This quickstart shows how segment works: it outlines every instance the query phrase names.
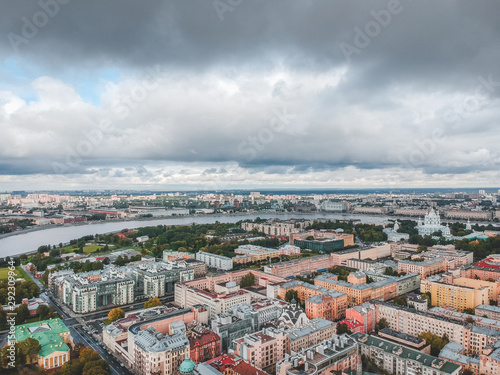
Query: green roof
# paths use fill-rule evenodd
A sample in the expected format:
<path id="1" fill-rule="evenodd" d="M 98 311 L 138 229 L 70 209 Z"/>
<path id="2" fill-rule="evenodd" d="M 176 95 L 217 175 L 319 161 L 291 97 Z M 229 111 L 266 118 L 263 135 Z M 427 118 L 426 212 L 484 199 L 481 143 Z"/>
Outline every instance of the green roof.
<path id="1" fill-rule="evenodd" d="M 423 365 L 431 368 L 435 371 L 441 371 L 450 375 L 462 367 L 460 365 L 414 350 L 405 347 L 401 345 L 395 344 L 377 337 L 360 333 L 356 333 L 352 335 L 354 339 L 362 344 L 383 349 L 385 352 L 397 355 L 401 358 L 419 362 Z M 432 364 L 434 361 L 439 362 L 443 362 L 442 366 L 438 368 L 433 367 Z M 401 353 L 397 353 L 399 348 Z"/>
<path id="2" fill-rule="evenodd" d="M 23 341 L 29 338 L 33 338 L 39 341 L 41 348 L 38 354 L 39 356 L 44 357 L 54 352 L 61 351 L 67 352 L 70 349 L 61 336 L 64 333 L 70 333 L 67 327 L 60 318 L 48 320 L 19 325 L 15 327 L 15 336 L 17 342 Z"/>

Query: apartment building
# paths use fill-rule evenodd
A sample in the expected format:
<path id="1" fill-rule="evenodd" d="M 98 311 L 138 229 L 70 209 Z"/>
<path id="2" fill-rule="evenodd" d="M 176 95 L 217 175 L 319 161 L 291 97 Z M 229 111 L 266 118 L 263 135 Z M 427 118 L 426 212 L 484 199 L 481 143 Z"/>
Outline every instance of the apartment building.
<path id="1" fill-rule="evenodd" d="M 498 306 L 486 305 L 477 305 L 475 309 L 475 315 L 478 316 L 484 317 L 485 316 L 488 318 L 500 321 L 500 307 Z"/>
<path id="2" fill-rule="evenodd" d="M 376 322 L 375 305 L 368 303 L 363 303 L 363 304 L 346 309 L 346 319 L 351 320 L 355 320 L 363 325 L 362 332 L 367 333 L 374 331 Z"/>
<path id="3" fill-rule="evenodd" d="M 283 358 L 285 354 L 290 352 L 290 348 L 289 335 L 281 330 L 269 328 L 255 333 L 245 335 L 244 337 L 234 340 L 231 345 L 229 352 L 240 357 L 245 361 L 269 373 L 274 372 L 276 364 L 279 359 Z"/>
<path id="4" fill-rule="evenodd" d="M 147 375 L 167 375 L 176 373 L 184 359 L 190 357 L 190 343 L 183 331 L 171 335 L 158 332 L 152 326 L 148 328 L 138 331 L 133 340 L 134 343 L 131 364 L 133 368 L 137 373 Z"/>
<path id="5" fill-rule="evenodd" d="M 358 352 L 358 345 L 356 341 L 347 335 L 333 335 L 329 339 L 312 346 L 302 348 L 291 355 L 287 354 L 276 363 L 276 375 L 306 374 L 309 375 L 324 375 L 351 370 L 355 371 L 361 369 L 361 358 Z"/>
<path id="6" fill-rule="evenodd" d="M 294 280 L 280 285 L 280 290 L 279 294 L 281 299 L 284 299 L 287 291 L 292 290 L 296 291 L 300 300 L 305 302 L 305 310 L 306 314 L 309 319 L 322 318 L 334 321 L 334 320 L 338 320 L 345 316 L 345 311 L 347 307 L 348 299 L 347 294 L 300 281 Z"/>
<path id="7" fill-rule="evenodd" d="M 493 211 L 475 211 L 457 210 L 451 209 L 453 210 L 445 210 L 444 214 L 446 218 L 455 219 L 463 219 L 484 220 L 493 220 Z"/>
<path id="8" fill-rule="evenodd" d="M 314 281 L 315 285 L 323 288 L 336 290 L 347 295 L 348 299 L 347 303 L 348 307 L 359 305 L 371 299 L 380 299 L 384 301 L 391 299 L 397 296 L 397 285 L 396 281 L 390 279 L 386 279 L 368 284 L 364 283 L 355 284 L 344 281 L 337 280 L 337 275 L 326 273 L 316 277 Z"/>
<path id="9" fill-rule="evenodd" d="M 356 333 L 351 336 L 358 342 L 360 349 L 360 354 L 368 357 L 381 369 L 395 375 L 419 374 L 426 375 L 459 375 L 461 370 L 461 366 L 403 346 L 378 337 L 361 333 Z"/>
<path id="10" fill-rule="evenodd" d="M 490 290 L 487 286 L 475 285 L 471 282 L 471 286 L 466 286 L 453 282 L 453 284 L 429 280 L 426 279 L 421 281 L 422 291 L 430 292 L 432 304 L 439 307 L 446 306 L 454 308 L 462 311 L 465 309 L 472 309 L 479 305 L 489 304 L 489 296 Z"/>
<path id="11" fill-rule="evenodd" d="M 219 291 L 211 292 L 201 289 L 195 288 L 183 283 L 176 284 L 175 291 L 175 304 L 180 307 L 185 308 L 191 307 L 197 305 L 206 305 L 208 309 L 210 319 L 214 318 L 216 314 L 227 313 L 229 308 L 242 303 L 251 304 L 251 294 L 245 290 L 241 290 L 234 282 L 226 283 L 227 286 L 218 288 Z"/>
<path id="12" fill-rule="evenodd" d="M 327 269 L 333 267 L 334 265 L 332 257 L 329 255 L 322 255 L 318 256 L 296 259 L 284 262 L 276 263 L 270 266 L 265 266 L 263 272 L 282 277 L 287 277 L 291 276 L 300 275 L 306 273 L 314 272 L 321 269 Z"/>
<path id="13" fill-rule="evenodd" d="M 440 257 L 421 261 L 409 260 L 400 260 L 398 263 L 398 272 L 413 273 L 420 274 L 421 280 L 435 273 L 447 270 L 447 263 L 445 259 Z"/>
<path id="14" fill-rule="evenodd" d="M 292 232 L 299 231 L 311 225 L 314 222 L 311 220 L 297 220 L 283 221 L 273 220 L 265 223 L 255 223 L 243 222 L 241 225 L 242 229 L 248 232 L 251 231 L 256 230 L 271 236 L 288 237 Z"/>
<path id="15" fill-rule="evenodd" d="M 173 294 L 174 283 L 194 280 L 194 272 L 192 268 L 172 262 L 162 262 L 141 261 L 122 267 L 108 266 L 103 270 L 99 270 L 76 274 L 72 271 L 53 272 L 49 277 L 49 287 L 53 294 L 76 313 L 87 313 L 105 307 L 132 303 L 139 297 L 162 297 L 168 294 Z"/>
<path id="16" fill-rule="evenodd" d="M 432 314 L 441 316 L 446 318 L 450 318 L 462 321 L 473 321 L 475 325 L 481 327 L 485 327 L 493 330 L 500 331 L 500 321 L 497 320 L 460 312 L 452 308 L 438 307 L 433 307 L 427 311 Z"/>
<path id="17" fill-rule="evenodd" d="M 242 245 L 234 250 L 235 254 L 239 254 L 234 258 L 233 257 L 233 262 L 238 263 L 244 263 L 260 261 L 275 258 L 279 258 L 282 253 L 280 249 L 274 249 L 248 244 L 246 245 Z"/>
<path id="18" fill-rule="evenodd" d="M 289 334 L 290 350 L 297 352 L 302 348 L 311 346 L 328 339 L 332 337 L 332 335 L 336 333 L 336 323 L 322 318 L 316 318 L 310 320 L 306 323 L 298 327 L 286 328 L 286 332 Z"/>
<path id="19" fill-rule="evenodd" d="M 460 271 L 462 277 L 473 278 L 477 278 L 481 280 L 492 280 L 496 281 L 500 279 L 500 254 L 492 254 L 484 259 Z"/>
<path id="20" fill-rule="evenodd" d="M 376 317 L 377 321 L 383 318 L 388 322 L 390 328 L 396 331 L 419 337 L 420 333 L 428 331 L 441 337 L 446 334 L 451 342 L 453 341 L 463 346 L 469 355 L 478 355 L 486 346 L 496 343 L 500 337 L 500 332 L 483 327 L 470 324 L 467 322 L 423 312 L 417 311 L 385 302 L 371 299 L 370 303 L 374 305 L 376 310 Z"/>
<path id="21" fill-rule="evenodd" d="M 209 253 L 200 251 L 196 255 L 196 260 L 206 263 L 209 268 L 214 268 L 222 270 L 233 270 L 233 259 L 231 258 L 216 254 Z"/>

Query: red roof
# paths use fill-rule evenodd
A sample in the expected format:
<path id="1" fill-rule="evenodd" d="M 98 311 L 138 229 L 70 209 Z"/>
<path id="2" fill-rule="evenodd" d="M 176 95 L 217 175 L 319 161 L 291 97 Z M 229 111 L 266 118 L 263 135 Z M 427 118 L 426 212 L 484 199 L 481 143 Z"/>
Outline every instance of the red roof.
<path id="1" fill-rule="evenodd" d="M 474 266 L 479 267 L 489 268 L 496 269 L 500 269 L 500 266 L 495 264 L 490 263 L 487 261 L 491 259 L 489 258 L 487 258 L 474 264 Z"/>
<path id="2" fill-rule="evenodd" d="M 233 372 L 240 375 L 269 375 L 265 372 L 260 370 L 244 361 L 242 361 L 236 365 L 233 369 Z"/>
<path id="3" fill-rule="evenodd" d="M 200 336 L 189 340 L 191 349 L 192 348 L 194 348 L 198 346 L 203 346 L 206 344 L 216 341 L 220 341 L 220 337 L 214 332 L 209 330 L 207 330 Z"/>
<path id="4" fill-rule="evenodd" d="M 353 331 L 354 329 L 358 328 L 363 327 L 363 323 L 360 322 L 354 319 L 345 319 L 339 322 L 340 323 L 344 323 L 348 326 L 349 330 Z"/>

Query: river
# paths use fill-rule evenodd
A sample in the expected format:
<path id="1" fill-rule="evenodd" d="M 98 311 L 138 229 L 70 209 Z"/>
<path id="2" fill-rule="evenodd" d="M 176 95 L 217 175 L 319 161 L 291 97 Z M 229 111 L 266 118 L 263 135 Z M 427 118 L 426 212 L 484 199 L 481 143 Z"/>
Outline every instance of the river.
<path id="1" fill-rule="evenodd" d="M 108 222 L 100 222 L 91 224 L 79 225 L 58 226 L 14 235 L 0 239 L 0 257 L 12 256 L 34 251 L 41 245 L 57 245 L 60 243 L 66 243 L 73 239 L 77 239 L 86 235 L 107 233 L 120 231 L 127 228 L 131 229 L 148 226 L 165 225 L 185 225 L 193 223 L 200 224 L 214 223 L 216 221 L 224 223 L 236 222 L 240 220 L 254 219 L 258 217 L 267 219 L 270 218 L 278 218 L 284 220 L 291 218 L 310 219 L 320 218 L 350 220 L 360 220 L 362 223 L 383 225 L 388 223 L 388 218 L 383 216 L 369 215 L 355 215 L 335 213 L 329 214 L 318 214 L 265 213 L 261 214 L 235 215 L 216 215 L 173 217 L 145 220 L 139 220 Z"/>

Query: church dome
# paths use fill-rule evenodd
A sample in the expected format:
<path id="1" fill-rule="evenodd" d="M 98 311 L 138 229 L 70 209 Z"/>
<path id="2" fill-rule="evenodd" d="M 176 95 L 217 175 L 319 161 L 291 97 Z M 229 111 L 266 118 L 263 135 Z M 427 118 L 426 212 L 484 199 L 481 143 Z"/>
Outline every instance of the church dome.
<path id="1" fill-rule="evenodd" d="M 187 358 L 181 363 L 179 370 L 180 374 L 185 375 L 191 375 L 196 367 L 196 363 L 189 358 L 185 357 Z"/>

